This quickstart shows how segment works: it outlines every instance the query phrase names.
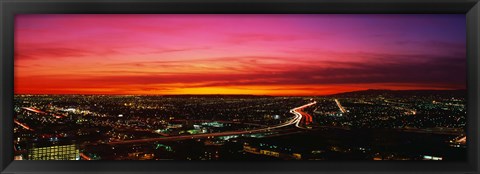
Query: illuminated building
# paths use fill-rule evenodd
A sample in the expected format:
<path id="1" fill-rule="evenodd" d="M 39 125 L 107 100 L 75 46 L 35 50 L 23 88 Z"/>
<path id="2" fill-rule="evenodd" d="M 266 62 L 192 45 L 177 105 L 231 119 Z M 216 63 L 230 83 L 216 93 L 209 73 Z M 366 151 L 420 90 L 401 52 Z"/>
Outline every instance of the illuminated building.
<path id="1" fill-rule="evenodd" d="M 26 160 L 80 160 L 80 152 L 78 146 L 71 140 L 64 138 L 51 137 L 53 138 L 39 139 L 28 145 L 27 151 Z"/>
<path id="2" fill-rule="evenodd" d="M 79 160 L 80 158 L 80 154 L 79 150 L 76 145 L 72 144 L 73 145 L 64 145 L 54 146 L 38 147 L 32 148 L 28 150 L 27 160 Z"/>
<path id="3" fill-rule="evenodd" d="M 287 154 L 289 153 L 283 153 L 276 151 L 268 149 L 262 149 L 250 146 L 251 145 L 244 145 L 243 148 L 244 151 L 250 153 L 260 155 L 264 155 L 278 158 L 289 159 L 294 159 L 298 160 L 302 159 L 302 155 L 299 153 Z"/>
<path id="4" fill-rule="evenodd" d="M 207 123 L 203 123 L 201 124 L 205 126 L 216 127 L 224 127 L 224 124 L 223 123 L 215 122 L 208 122 Z"/>
<path id="5" fill-rule="evenodd" d="M 267 156 L 280 157 L 280 153 L 278 152 L 273 151 L 269 150 L 260 150 L 260 154 L 267 155 Z"/>

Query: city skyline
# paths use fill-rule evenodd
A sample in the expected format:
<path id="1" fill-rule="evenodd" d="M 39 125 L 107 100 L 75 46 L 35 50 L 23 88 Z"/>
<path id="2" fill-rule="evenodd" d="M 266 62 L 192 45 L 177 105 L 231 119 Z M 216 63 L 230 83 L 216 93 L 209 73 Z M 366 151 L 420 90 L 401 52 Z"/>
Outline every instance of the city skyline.
<path id="1" fill-rule="evenodd" d="M 83 15 L 20 15 L 16 16 L 15 41 L 15 94 L 124 94 L 129 95 L 228 94 L 291 96 L 324 95 L 370 89 L 411 90 L 449 90 L 466 88 L 466 39 L 464 15 Z"/>

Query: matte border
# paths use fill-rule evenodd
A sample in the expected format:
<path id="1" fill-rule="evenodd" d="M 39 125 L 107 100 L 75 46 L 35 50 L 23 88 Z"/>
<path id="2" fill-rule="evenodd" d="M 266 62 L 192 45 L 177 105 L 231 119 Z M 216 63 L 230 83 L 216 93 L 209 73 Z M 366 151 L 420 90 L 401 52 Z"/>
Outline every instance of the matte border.
<path id="1" fill-rule="evenodd" d="M 247 172 L 252 173 L 290 173 L 294 174 L 313 173 L 424 173 L 448 173 L 475 174 L 479 173 L 479 139 L 478 135 L 480 122 L 478 118 L 480 105 L 479 99 L 480 75 L 479 67 L 480 25 L 480 9 L 479 0 L 255 0 L 118 0 L 45 0 L 41 1 L 33 0 L 0 0 L 0 24 L 1 28 L 0 43 L 0 99 L 0 174 L 22 173 L 138 173 L 227 173 L 238 174 Z M 50 13 L 65 14 L 79 13 L 102 14 L 133 14 L 137 13 L 148 14 L 162 13 L 177 14 L 185 13 L 222 14 L 234 13 L 239 14 L 255 13 L 260 14 L 279 13 L 288 14 L 301 13 L 305 14 L 326 13 L 370 14 L 374 13 L 397 14 L 466 14 L 467 20 L 467 30 L 468 94 L 467 101 L 468 116 L 467 120 L 468 128 L 467 133 L 468 139 L 467 144 L 468 158 L 467 162 L 419 161 L 319 161 L 235 162 L 194 161 L 190 162 L 170 161 L 24 161 L 13 161 L 13 84 L 13 54 L 14 14 L 38 14 Z"/>

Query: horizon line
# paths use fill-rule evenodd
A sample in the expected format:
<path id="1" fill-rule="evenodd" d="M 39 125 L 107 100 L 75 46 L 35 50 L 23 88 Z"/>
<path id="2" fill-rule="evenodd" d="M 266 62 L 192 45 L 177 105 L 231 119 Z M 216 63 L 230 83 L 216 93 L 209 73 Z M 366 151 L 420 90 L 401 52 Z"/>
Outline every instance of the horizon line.
<path id="1" fill-rule="evenodd" d="M 234 95 L 241 96 L 260 96 L 281 97 L 299 97 L 320 96 L 328 96 L 341 94 L 354 92 L 367 91 L 371 90 L 372 91 L 452 91 L 467 90 L 466 88 L 464 89 L 408 89 L 404 90 L 386 89 L 370 89 L 360 90 L 348 91 L 337 93 L 330 94 L 314 95 L 279 95 L 257 94 L 119 94 L 113 93 L 109 94 L 93 93 L 85 93 L 83 94 L 69 93 L 47 94 L 49 93 L 43 94 L 36 94 L 20 93 L 18 94 L 14 93 L 14 95 L 98 95 L 127 96 L 127 95 L 134 96 L 186 96 L 216 96 L 214 95 L 221 96 L 236 96 Z"/>

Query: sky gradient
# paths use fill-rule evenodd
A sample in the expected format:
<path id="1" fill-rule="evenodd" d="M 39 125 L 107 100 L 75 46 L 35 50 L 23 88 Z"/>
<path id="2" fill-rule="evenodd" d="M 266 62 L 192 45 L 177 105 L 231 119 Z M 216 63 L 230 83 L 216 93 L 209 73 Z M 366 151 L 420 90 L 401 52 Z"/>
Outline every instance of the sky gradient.
<path id="1" fill-rule="evenodd" d="M 85 14 L 77 15 L 17 15 L 15 23 L 15 94 L 230 94 L 281 95 L 289 96 L 302 95 L 322 95 L 366 89 L 466 89 L 466 23 L 464 15 L 312 15 L 103 15 Z"/>

